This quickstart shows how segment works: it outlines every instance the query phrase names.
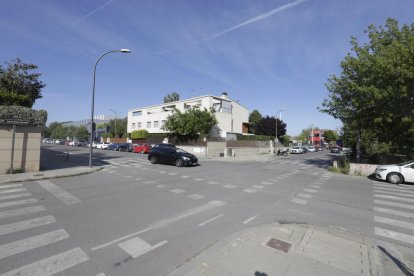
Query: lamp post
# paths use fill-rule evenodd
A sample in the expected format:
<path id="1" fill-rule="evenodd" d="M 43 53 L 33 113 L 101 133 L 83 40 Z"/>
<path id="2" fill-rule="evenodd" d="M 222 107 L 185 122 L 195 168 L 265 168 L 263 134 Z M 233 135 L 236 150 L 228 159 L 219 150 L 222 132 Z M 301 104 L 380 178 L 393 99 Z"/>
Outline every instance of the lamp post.
<path id="1" fill-rule="evenodd" d="M 118 50 L 112 50 L 107 52 L 103 54 L 96 60 L 94 68 L 93 77 L 93 84 L 92 95 L 91 114 L 91 122 L 90 140 L 89 138 L 90 145 L 89 164 L 90 167 L 92 167 L 92 162 L 93 150 L 92 143 L 93 145 L 94 129 L 94 103 L 95 91 L 96 71 L 97 65 L 98 63 L 105 55 L 116 52 L 126 53 L 130 53 L 132 52 L 128 49 L 122 49 Z"/>
<path id="2" fill-rule="evenodd" d="M 276 147 L 276 143 L 278 142 L 277 131 L 277 125 L 278 127 L 277 120 L 280 113 L 281 116 L 281 112 L 286 111 L 289 109 L 285 108 L 280 110 L 276 113 L 276 128 L 275 143 L 275 149 Z"/>
<path id="3" fill-rule="evenodd" d="M 117 112 L 113 109 L 107 109 L 114 112 L 115 114 L 114 126 L 115 128 L 114 138 L 116 138 L 115 135 L 116 137 L 117 129 L 116 124 L 117 116 Z"/>

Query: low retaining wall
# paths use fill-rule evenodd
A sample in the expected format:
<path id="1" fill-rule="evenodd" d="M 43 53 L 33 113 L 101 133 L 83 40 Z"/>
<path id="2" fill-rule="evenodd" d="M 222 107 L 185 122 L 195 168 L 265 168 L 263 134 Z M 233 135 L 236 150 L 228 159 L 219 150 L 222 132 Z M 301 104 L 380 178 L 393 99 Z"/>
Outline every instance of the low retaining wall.
<path id="1" fill-rule="evenodd" d="M 350 167 L 349 174 L 351 175 L 355 175 L 368 176 L 374 173 L 378 165 L 374 164 L 364 164 L 354 163 L 350 163 Z"/>

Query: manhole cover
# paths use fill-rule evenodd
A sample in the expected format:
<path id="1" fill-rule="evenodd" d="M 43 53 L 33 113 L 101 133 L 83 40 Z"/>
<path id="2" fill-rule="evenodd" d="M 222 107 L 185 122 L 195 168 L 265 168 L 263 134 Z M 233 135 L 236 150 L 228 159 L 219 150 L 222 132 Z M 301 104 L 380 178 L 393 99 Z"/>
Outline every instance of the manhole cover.
<path id="1" fill-rule="evenodd" d="M 267 246 L 272 248 L 275 249 L 282 251 L 286 253 L 288 252 L 291 246 L 291 244 L 277 239 L 271 238 L 266 244 Z"/>

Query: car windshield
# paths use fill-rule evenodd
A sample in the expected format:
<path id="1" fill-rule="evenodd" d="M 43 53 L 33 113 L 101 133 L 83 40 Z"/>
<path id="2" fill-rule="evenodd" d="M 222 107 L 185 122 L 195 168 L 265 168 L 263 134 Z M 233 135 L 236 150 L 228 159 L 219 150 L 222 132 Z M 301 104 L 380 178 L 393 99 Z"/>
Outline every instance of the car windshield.
<path id="1" fill-rule="evenodd" d="M 184 153 L 188 153 L 188 152 L 180 148 L 178 148 L 177 147 L 176 152 Z"/>
<path id="2" fill-rule="evenodd" d="M 414 160 L 409 160 L 411 161 L 408 161 L 396 164 L 399 166 L 404 166 L 414 162 Z"/>

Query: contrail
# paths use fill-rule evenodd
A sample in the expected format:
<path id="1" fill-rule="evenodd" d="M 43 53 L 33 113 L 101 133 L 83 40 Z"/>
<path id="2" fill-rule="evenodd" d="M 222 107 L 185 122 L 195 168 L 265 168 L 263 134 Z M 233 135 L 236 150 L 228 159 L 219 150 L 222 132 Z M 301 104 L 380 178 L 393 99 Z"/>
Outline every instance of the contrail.
<path id="1" fill-rule="evenodd" d="M 72 23 L 71 25 L 74 26 L 85 20 L 87 18 L 91 16 L 97 12 L 111 3 L 115 1 L 116 0 L 109 0 L 109 1 L 97 8 L 91 12 L 84 16 L 78 20 Z"/>
<path id="2" fill-rule="evenodd" d="M 285 10 L 292 8 L 308 0 L 297 0 L 297 1 L 287 4 L 277 8 L 265 13 L 261 14 L 242 23 L 234 26 L 223 31 L 215 34 L 201 41 L 206 41 L 218 37 L 235 30 L 247 25 L 267 18 Z"/>

